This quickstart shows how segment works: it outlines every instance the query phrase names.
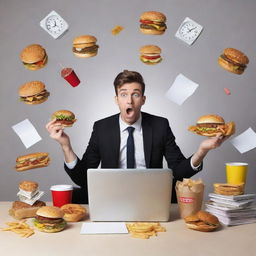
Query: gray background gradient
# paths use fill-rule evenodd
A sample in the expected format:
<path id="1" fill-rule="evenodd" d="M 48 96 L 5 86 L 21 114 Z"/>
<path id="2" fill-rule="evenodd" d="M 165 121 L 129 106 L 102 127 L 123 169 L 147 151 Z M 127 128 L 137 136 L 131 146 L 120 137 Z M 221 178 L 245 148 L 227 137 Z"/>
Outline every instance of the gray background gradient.
<path id="1" fill-rule="evenodd" d="M 221 115 L 227 121 L 235 121 L 237 125 L 237 136 L 251 126 L 256 131 L 255 93 L 256 49 L 255 17 L 256 0 L 161 0 L 157 1 L 77 0 L 70 1 L 54 0 L 37 1 L 33 0 L 0 0 L 0 36 L 1 40 L 0 57 L 1 82 L 0 91 L 0 108 L 1 112 L 0 133 L 1 152 L 0 163 L 0 200 L 17 200 L 18 182 L 27 179 L 39 182 L 41 190 L 47 192 L 42 200 L 50 200 L 49 187 L 54 184 L 73 184 L 63 169 L 63 157 L 60 146 L 48 136 L 45 126 L 53 112 L 60 109 L 71 109 L 76 115 L 78 120 L 74 127 L 66 130 L 72 140 L 73 147 L 78 156 L 82 156 L 91 134 L 93 122 L 101 118 L 117 113 L 118 109 L 114 102 L 113 80 L 118 73 L 125 69 L 138 71 L 145 77 L 147 102 L 143 107 L 143 111 L 168 118 L 178 144 L 187 157 L 194 153 L 203 138 L 188 132 L 187 127 L 195 123 L 198 117 L 205 114 L 214 113 Z M 256 171 L 255 164 L 255 149 L 241 155 L 228 140 L 222 147 L 209 153 L 204 162 L 204 170 L 194 177 L 201 177 L 206 184 L 205 199 L 213 189 L 212 184 L 216 182 L 225 182 L 225 162 L 241 161 L 250 163 L 246 191 L 255 192 Z M 234 47 L 246 53 L 250 60 L 248 67 L 243 75 L 236 75 L 228 72 L 218 66 L 217 59 L 223 49 L 229 47 Z M 179 73 L 183 74 L 200 85 L 194 94 L 180 107 L 166 98 L 165 94 Z M 45 103 L 38 105 L 27 105 L 19 102 L 18 89 L 20 85 L 31 80 L 42 80 L 51 94 Z M 49 58 L 47 66 L 37 71 L 26 70 L 19 59 L 20 50 L 32 43 L 41 44 L 47 51 Z M 161 36 L 146 35 L 139 32 L 139 16 L 145 11 L 153 10 L 163 12 L 167 17 L 167 31 Z M 82 34 L 91 34 L 97 37 L 100 48 L 97 57 L 85 59 L 75 57 L 72 52 L 72 41 L 74 37 Z M 53 40 L 39 25 L 40 20 L 52 10 L 56 11 L 71 25 L 69 30 L 61 39 Z M 51 163 L 48 167 L 21 172 L 14 171 L 16 157 L 38 151 L 46 151 L 50 153 Z M 204 26 L 204 30 L 195 44 L 189 47 L 174 36 L 180 24 L 188 16 Z M 27 118 L 32 122 L 43 139 L 27 150 L 10 127 Z M 147 44 L 155 44 L 162 48 L 163 62 L 155 66 L 147 66 L 139 60 L 139 47 Z M 72 88 L 59 75 L 61 69 L 59 63 L 65 66 L 73 67 L 82 82 L 78 87 Z M 119 35 L 113 36 L 110 29 L 119 24 L 125 28 Z M 231 90 L 231 95 L 227 96 L 223 90 L 224 86 Z"/>

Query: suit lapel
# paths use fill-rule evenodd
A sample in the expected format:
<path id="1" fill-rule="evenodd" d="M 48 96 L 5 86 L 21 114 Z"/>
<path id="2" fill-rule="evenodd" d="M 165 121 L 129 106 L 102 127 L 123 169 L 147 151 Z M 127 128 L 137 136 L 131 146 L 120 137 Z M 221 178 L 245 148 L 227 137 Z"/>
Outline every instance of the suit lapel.
<path id="1" fill-rule="evenodd" d="M 119 161 L 120 145 L 120 131 L 119 118 L 119 114 L 118 114 L 114 116 L 113 121 L 112 127 L 110 127 L 111 131 L 111 143 L 113 147 L 110 149 L 113 150 L 113 160 L 115 164 L 116 162 L 116 167 L 117 169 L 119 165 Z"/>
<path id="2" fill-rule="evenodd" d="M 144 147 L 144 151 L 146 166 L 148 168 L 150 168 L 151 149 L 152 147 L 152 128 L 149 121 L 147 117 L 143 112 L 142 114 L 142 121 L 143 137 Z"/>

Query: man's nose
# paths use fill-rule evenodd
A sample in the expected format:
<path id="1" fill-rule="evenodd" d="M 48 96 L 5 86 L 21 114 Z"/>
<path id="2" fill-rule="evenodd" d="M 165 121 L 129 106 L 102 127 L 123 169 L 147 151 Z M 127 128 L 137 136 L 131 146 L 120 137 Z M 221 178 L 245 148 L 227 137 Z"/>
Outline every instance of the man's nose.
<path id="1" fill-rule="evenodd" d="M 133 98 L 132 100 L 132 95 L 128 95 L 127 99 L 127 103 L 132 104 Z"/>

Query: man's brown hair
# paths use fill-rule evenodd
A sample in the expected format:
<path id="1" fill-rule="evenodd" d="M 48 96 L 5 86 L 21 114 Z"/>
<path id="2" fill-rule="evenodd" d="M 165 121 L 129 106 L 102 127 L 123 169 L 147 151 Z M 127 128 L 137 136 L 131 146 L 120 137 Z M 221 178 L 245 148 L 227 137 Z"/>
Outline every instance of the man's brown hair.
<path id="1" fill-rule="evenodd" d="M 118 88 L 122 87 L 125 83 L 131 83 L 136 82 L 140 84 L 141 86 L 142 91 L 142 95 L 144 95 L 145 89 L 145 85 L 144 80 L 141 74 L 135 71 L 131 71 L 125 70 L 124 71 L 118 74 L 114 81 L 115 92 L 117 96 L 118 94 Z"/>

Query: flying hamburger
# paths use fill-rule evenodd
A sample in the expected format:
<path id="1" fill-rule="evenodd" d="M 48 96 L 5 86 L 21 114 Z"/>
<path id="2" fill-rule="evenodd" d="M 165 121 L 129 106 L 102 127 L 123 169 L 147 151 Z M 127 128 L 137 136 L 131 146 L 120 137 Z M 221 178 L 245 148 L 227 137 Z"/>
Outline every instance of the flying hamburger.
<path id="1" fill-rule="evenodd" d="M 248 57 L 242 52 L 236 49 L 232 48 L 225 48 L 223 54 L 222 54 L 219 56 L 218 61 L 219 65 L 226 70 L 233 73 L 238 74 L 242 74 L 246 68 L 249 61 Z"/>
<path id="2" fill-rule="evenodd" d="M 44 67 L 46 65 L 47 61 L 48 58 L 45 50 L 41 45 L 37 44 L 31 44 L 24 48 L 20 54 L 20 58 L 23 63 L 24 67 L 30 70 L 37 70 Z"/>
<path id="3" fill-rule="evenodd" d="M 188 228 L 199 231 L 208 232 L 213 231 L 218 228 L 220 224 L 218 218 L 215 216 L 205 211 L 203 211 L 201 210 L 194 215 L 188 216 L 184 218 L 186 224 Z"/>
<path id="4" fill-rule="evenodd" d="M 21 171 L 25 171 L 31 169 L 37 168 L 44 167 L 48 166 L 50 161 L 49 154 L 46 152 L 39 152 L 35 153 L 32 153 L 30 154 L 17 157 L 16 161 L 16 165 L 15 167 L 16 171 L 20 172 Z"/>
<path id="5" fill-rule="evenodd" d="M 19 88 L 19 92 L 20 100 L 21 101 L 27 104 L 39 104 L 45 102 L 48 98 L 50 94 L 45 88 L 45 84 L 43 82 L 39 81 L 32 81 L 24 84 Z"/>
<path id="6" fill-rule="evenodd" d="M 75 38 L 74 37 L 73 44 L 73 48 L 72 50 L 75 56 L 84 58 L 91 57 L 97 55 L 99 46 L 97 44 L 96 46 L 97 38 L 91 35 L 83 35 Z"/>
<path id="7" fill-rule="evenodd" d="M 144 63 L 150 65 L 154 65 L 160 63 L 162 60 L 161 55 L 160 57 L 161 52 L 161 48 L 155 45 L 146 45 L 140 48 L 140 60 Z"/>
<path id="8" fill-rule="evenodd" d="M 203 136 L 213 137 L 219 134 L 221 134 L 224 136 L 229 136 L 235 133 L 235 124 L 233 121 L 228 123 L 225 123 L 224 119 L 220 116 L 212 114 L 208 114 L 210 115 L 205 115 L 200 117 L 197 121 L 197 122 L 196 126 L 191 126 L 187 129 L 190 131 Z"/>
<path id="9" fill-rule="evenodd" d="M 166 24 L 166 16 L 162 13 L 154 11 L 147 11 L 149 12 L 144 12 L 140 17 L 140 31 L 145 34 L 160 35 L 164 33 L 167 28 Z"/>
<path id="10" fill-rule="evenodd" d="M 61 231 L 66 227 L 66 221 L 63 219 L 64 213 L 60 208 L 52 206 L 43 206 L 36 212 L 36 216 L 33 222 L 35 227 L 40 231 L 49 233 L 53 233 Z"/>
<path id="11" fill-rule="evenodd" d="M 58 123 L 64 126 L 65 127 L 71 127 L 76 122 L 75 115 L 74 113 L 68 110 L 59 110 L 57 111 L 56 111 L 52 114 L 51 119 L 52 120 L 56 119 L 56 123 Z"/>

